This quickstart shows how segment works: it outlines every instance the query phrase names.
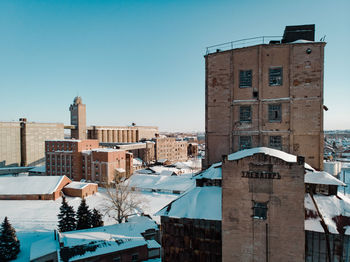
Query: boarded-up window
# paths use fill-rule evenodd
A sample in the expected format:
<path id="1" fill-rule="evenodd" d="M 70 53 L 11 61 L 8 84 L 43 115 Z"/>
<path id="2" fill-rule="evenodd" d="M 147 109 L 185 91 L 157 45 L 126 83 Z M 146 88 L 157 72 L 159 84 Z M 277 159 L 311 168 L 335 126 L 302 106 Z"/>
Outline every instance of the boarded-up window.
<path id="1" fill-rule="evenodd" d="M 281 136 L 270 136 L 269 139 L 269 147 L 277 149 L 282 150 L 282 140 Z"/>
<path id="2" fill-rule="evenodd" d="M 239 87 L 242 88 L 252 87 L 252 70 L 240 70 L 239 81 Z"/>
<path id="3" fill-rule="evenodd" d="M 282 117 L 281 110 L 281 104 L 270 104 L 268 107 L 268 114 L 269 122 L 280 122 Z"/>
<path id="4" fill-rule="evenodd" d="M 251 106 L 240 106 L 240 122 L 246 122 L 251 123 L 251 118 L 252 120 L 251 113 Z"/>
<path id="5" fill-rule="evenodd" d="M 283 84 L 283 68 L 281 67 L 277 67 L 275 68 L 270 68 L 269 71 L 269 85 L 272 86 L 279 86 Z"/>
<path id="6" fill-rule="evenodd" d="M 240 150 L 247 149 L 251 148 L 252 146 L 252 137 L 250 136 L 240 136 L 239 145 Z"/>
<path id="7" fill-rule="evenodd" d="M 267 202 L 257 202 L 253 201 L 253 218 L 257 219 L 261 219 L 265 220 L 267 217 Z"/>

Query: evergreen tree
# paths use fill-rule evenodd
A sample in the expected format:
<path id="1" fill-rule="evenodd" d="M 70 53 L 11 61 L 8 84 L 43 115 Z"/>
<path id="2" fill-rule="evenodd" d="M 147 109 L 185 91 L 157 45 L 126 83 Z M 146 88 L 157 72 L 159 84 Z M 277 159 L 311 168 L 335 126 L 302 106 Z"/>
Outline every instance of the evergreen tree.
<path id="1" fill-rule="evenodd" d="M 77 216 L 77 225 L 76 230 L 91 228 L 91 217 L 92 215 L 90 210 L 86 203 L 85 199 L 82 199 L 80 206 L 78 207 Z"/>
<path id="2" fill-rule="evenodd" d="M 99 211 L 94 208 L 92 213 L 91 220 L 92 227 L 99 227 L 104 225 L 104 223 L 102 219 L 102 216 Z"/>
<path id="3" fill-rule="evenodd" d="M 59 231 L 62 232 L 71 231 L 76 229 L 76 224 L 75 213 L 73 207 L 68 205 L 68 204 L 66 201 L 65 197 L 62 197 L 62 203 L 60 208 L 60 212 L 58 215 L 59 224 L 58 225 Z"/>
<path id="4" fill-rule="evenodd" d="M 16 236 L 16 232 L 14 228 L 12 227 L 7 218 L 6 216 L 0 228 L 0 261 L 9 261 L 15 259 L 20 251 L 20 243 Z"/>

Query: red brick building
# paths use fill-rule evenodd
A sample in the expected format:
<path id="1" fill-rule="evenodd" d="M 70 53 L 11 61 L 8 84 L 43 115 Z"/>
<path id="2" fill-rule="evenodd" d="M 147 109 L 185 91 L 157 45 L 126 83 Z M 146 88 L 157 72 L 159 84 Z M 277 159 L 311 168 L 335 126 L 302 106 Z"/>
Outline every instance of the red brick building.
<path id="1" fill-rule="evenodd" d="M 54 140 L 45 142 L 46 160 L 46 175 L 65 175 L 75 181 L 85 180 L 99 183 L 112 181 L 115 175 L 129 177 L 133 171 L 132 165 L 133 159 L 133 155 L 123 150 L 100 148 L 98 140 Z"/>

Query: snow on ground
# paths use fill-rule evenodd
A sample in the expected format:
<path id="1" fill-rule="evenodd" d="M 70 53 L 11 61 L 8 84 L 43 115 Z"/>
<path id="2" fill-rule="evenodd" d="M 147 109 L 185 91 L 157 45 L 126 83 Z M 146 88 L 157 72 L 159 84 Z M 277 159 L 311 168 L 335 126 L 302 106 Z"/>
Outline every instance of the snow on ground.
<path id="1" fill-rule="evenodd" d="M 16 261 L 29 261 L 31 243 L 48 237 L 53 234 L 53 230 L 57 228 L 57 215 L 62 201 L 61 197 L 55 201 L 51 200 L 0 200 L 0 221 L 2 222 L 5 216 L 7 216 L 12 226 L 16 229 L 17 235 L 21 243 L 21 251 Z M 138 196 L 142 198 L 142 211 L 147 214 L 151 215 L 159 224 L 161 218 L 154 216 L 156 212 L 179 196 L 178 195 L 147 192 L 140 192 Z M 99 187 L 100 192 L 86 198 L 87 203 L 91 209 L 95 208 L 100 211 L 105 201 L 105 195 Z M 75 211 L 76 211 L 81 202 L 81 198 L 75 197 L 67 197 L 67 202 L 74 207 Z M 107 216 L 104 216 L 105 225 L 110 225 L 115 223 L 114 219 Z"/>

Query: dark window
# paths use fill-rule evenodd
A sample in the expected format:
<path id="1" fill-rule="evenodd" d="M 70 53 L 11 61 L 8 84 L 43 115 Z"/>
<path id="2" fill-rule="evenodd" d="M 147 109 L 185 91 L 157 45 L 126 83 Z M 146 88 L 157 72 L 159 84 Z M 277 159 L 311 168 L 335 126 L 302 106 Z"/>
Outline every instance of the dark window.
<path id="1" fill-rule="evenodd" d="M 267 202 L 257 202 L 253 201 L 253 218 L 257 219 L 261 219 L 265 220 L 267 217 Z"/>
<path id="2" fill-rule="evenodd" d="M 283 68 L 281 67 L 277 67 L 279 68 L 270 68 L 269 71 L 269 85 L 272 86 L 279 86 L 283 84 L 283 74 L 282 76 Z"/>
<path id="3" fill-rule="evenodd" d="M 251 136 L 240 136 L 240 142 L 239 140 L 240 150 L 248 149 L 252 147 L 252 140 Z"/>
<path id="4" fill-rule="evenodd" d="M 252 87 L 252 70 L 240 70 L 239 87 L 242 88 Z"/>
<path id="5" fill-rule="evenodd" d="M 282 150 L 282 140 L 281 136 L 270 136 L 269 139 L 269 147 L 277 149 Z"/>
<path id="6" fill-rule="evenodd" d="M 281 120 L 281 104 L 270 104 L 268 108 L 269 120 L 269 122 L 280 122 Z"/>
<path id="7" fill-rule="evenodd" d="M 138 261 L 138 253 L 134 253 L 136 254 L 132 254 L 132 262 L 134 262 Z"/>
<path id="8" fill-rule="evenodd" d="M 121 262 L 121 257 L 115 257 L 117 258 L 113 258 L 113 262 Z"/>
<path id="9" fill-rule="evenodd" d="M 249 122 L 250 124 L 251 120 L 251 106 L 240 106 L 240 122 Z"/>

